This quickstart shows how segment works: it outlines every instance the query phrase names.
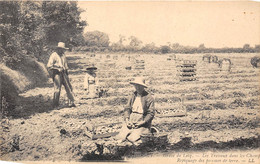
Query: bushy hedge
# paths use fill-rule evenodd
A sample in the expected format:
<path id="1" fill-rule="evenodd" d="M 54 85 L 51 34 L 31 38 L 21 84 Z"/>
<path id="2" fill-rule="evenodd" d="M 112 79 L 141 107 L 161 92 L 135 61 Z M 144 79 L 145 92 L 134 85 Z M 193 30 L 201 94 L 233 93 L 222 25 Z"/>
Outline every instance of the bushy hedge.
<path id="1" fill-rule="evenodd" d="M 86 22 L 80 20 L 80 14 L 82 11 L 78 9 L 77 2 L 73 2 L 63 1 L 59 2 L 41 1 L 36 2 L 32 1 L 0 1 L 0 58 L 0 62 L 5 64 L 13 69 L 23 58 L 28 57 L 35 58 L 42 61 L 45 61 L 53 46 L 57 45 L 57 41 L 62 41 L 71 47 L 79 45 L 80 40 L 82 37 L 82 32 Z"/>
<path id="2" fill-rule="evenodd" d="M 135 48 L 128 46 L 116 44 L 112 44 L 108 47 L 88 46 L 82 46 L 76 47 L 72 50 L 78 51 L 97 52 L 116 52 L 135 53 L 139 53 L 137 52 L 144 53 L 152 53 L 159 54 L 176 53 L 189 54 L 202 53 L 255 53 L 260 52 L 260 49 L 258 45 L 254 47 L 244 48 L 246 47 L 240 48 L 203 48 L 203 49 L 196 47 L 185 46 L 173 47 L 165 45 L 163 46 L 158 47 L 154 45 L 146 45 L 140 48 Z"/>

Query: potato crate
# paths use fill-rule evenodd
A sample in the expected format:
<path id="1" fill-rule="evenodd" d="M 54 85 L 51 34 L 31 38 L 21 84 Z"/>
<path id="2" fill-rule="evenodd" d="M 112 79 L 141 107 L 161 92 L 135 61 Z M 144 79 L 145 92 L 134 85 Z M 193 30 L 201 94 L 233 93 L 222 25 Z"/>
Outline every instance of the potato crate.
<path id="1" fill-rule="evenodd" d="M 141 65 L 137 65 L 139 66 L 135 66 L 135 70 L 144 70 L 145 68 L 145 66 Z"/>
<path id="2" fill-rule="evenodd" d="M 101 138 L 108 138 L 112 136 L 116 136 L 119 132 L 122 127 L 122 122 L 117 122 L 115 123 L 101 124 L 92 126 L 91 128 L 87 128 L 87 130 L 86 135 L 92 139 L 93 140 L 95 140 Z"/>
<path id="3" fill-rule="evenodd" d="M 185 107 L 184 106 L 185 96 L 186 95 L 182 94 L 179 102 L 177 102 L 177 106 L 171 107 L 170 108 L 166 107 L 162 108 L 158 111 L 156 112 L 159 113 L 155 116 L 160 118 L 165 117 L 180 117 L 187 116 L 187 111 Z"/>
<path id="4" fill-rule="evenodd" d="M 135 70 L 144 70 L 145 68 L 145 61 L 143 60 L 136 60 L 135 63 Z"/>
<path id="5" fill-rule="evenodd" d="M 164 109 L 160 110 L 161 111 L 157 113 L 159 114 L 155 116 L 161 118 L 164 117 L 179 117 L 186 116 L 187 114 L 186 110 L 182 108 L 183 109 Z"/>
<path id="6" fill-rule="evenodd" d="M 183 81 L 193 81 L 197 80 L 196 76 L 196 72 L 197 68 L 196 70 L 197 61 L 195 60 L 181 60 L 177 66 L 178 73 L 177 76 L 178 76 L 180 81 L 182 82 Z"/>
<path id="7" fill-rule="evenodd" d="M 145 63 L 145 61 L 143 60 L 136 60 L 136 63 Z"/>

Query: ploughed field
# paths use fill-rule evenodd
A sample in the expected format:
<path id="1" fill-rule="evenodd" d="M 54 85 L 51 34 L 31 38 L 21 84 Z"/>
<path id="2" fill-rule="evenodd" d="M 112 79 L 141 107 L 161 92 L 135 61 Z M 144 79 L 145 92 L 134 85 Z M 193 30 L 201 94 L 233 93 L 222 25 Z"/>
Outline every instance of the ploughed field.
<path id="1" fill-rule="evenodd" d="M 79 160 L 83 158 L 88 159 L 85 155 L 90 152 L 98 154 L 98 145 L 103 145 L 101 154 L 112 153 L 105 145 L 116 145 L 115 137 L 93 140 L 89 138 L 87 132 L 93 125 L 123 122 L 123 107 L 126 103 L 128 96 L 135 90 L 128 82 L 138 76 L 144 76 L 149 87 L 148 91 L 154 95 L 156 112 L 153 124 L 160 132 L 168 134 L 168 145 L 165 150 L 175 150 L 186 149 L 190 150 L 213 149 L 248 149 L 259 148 L 259 82 L 259 69 L 251 67 L 250 59 L 257 54 L 214 54 L 221 58 L 229 58 L 232 62 L 231 71 L 227 70 L 224 64 L 221 70 L 216 63 L 209 63 L 202 60 L 203 54 L 177 54 L 175 58 L 169 59 L 169 55 L 127 54 L 97 54 L 71 53 L 67 55 L 70 69 L 69 75 L 77 100 L 78 106 L 74 108 L 66 108 L 67 99 L 63 87 L 61 97 L 61 110 L 51 110 L 52 94 L 53 90 L 51 84 L 44 88 L 37 88 L 21 94 L 21 105 L 16 107 L 18 115 L 10 119 L 5 119 L 1 122 L 4 133 L 2 139 L 6 144 L 1 148 L 5 151 L 1 155 L 3 159 L 18 160 Z M 102 97 L 95 99 L 85 99 L 83 84 L 86 66 L 93 62 L 98 69 L 99 84 L 104 90 Z M 179 64 L 184 60 L 196 60 L 196 81 L 180 81 L 180 69 Z M 136 60 L 145 62 L 136 65 Z M 162 117 L 171 114 L 176 117 Z M 180 113 L 185 115 L 177 116 Z"/>

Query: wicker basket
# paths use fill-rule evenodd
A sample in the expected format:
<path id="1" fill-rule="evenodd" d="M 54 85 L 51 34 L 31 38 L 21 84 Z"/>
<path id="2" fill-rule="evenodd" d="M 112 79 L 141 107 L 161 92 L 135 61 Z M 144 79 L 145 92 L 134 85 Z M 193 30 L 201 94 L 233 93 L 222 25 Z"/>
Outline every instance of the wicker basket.
<path id="1" fill-rule="evenodd" d="M 149 134 L 141 135 L 141 139 L 143 143 L 153 143 L 154 146 L 158 146 L 165 145 L 168 143 L 168 134 L 166 133 L 159 132 L 159 130 L 157 128 L 153 127 L 151 127 L 151 132 L 153 133 Z"/>
<path id="2" fill-rule="evenodd" d="M 154 144 L 157 145 L 166 145 L 164 144 L 168 143 L 168 134 L 164 133 L 162 133 L 154 135 Z"/>
<path id="3" fill-rule="evenodd" d="M 153 142 L 154 138 L 155 137 L 151 134 L 147 134 L 145 135 L 141 135 L 141 139 L 142 143 L 146 143 Z"/>

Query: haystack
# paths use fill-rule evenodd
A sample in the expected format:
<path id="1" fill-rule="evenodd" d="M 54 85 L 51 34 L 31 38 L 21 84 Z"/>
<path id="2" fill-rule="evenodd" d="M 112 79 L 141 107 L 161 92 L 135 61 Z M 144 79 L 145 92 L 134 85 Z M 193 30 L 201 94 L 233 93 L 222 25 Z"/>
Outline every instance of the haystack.
<path id="1" fill-rule="evenodd" d="M 0 64 L 0 69 L 1 81 L 0 86 L 1 94 L 0 98 L 1 102 L 1 109 L 8 109 L 13 108 L 13 107 L 15 104 L 15 100 L 17 99 L 19 92 L 21 92 L 25 90 L 26 88 L 30 83 L 30 82 L 27 78 L 17 71 L 15 71 L 9 68 L 3 64 Z"/>
<path id="2" fill-rule="evenodd" d="M 27 58 L 15 66 L 15 70 L 9 68 L 5 65 L 4 64 L 0 64 L 0 69 L 1 81 L 0 85 L 1 95 L 0 94 L 1 102 L 1 109 L 8 110 L 8 111 L 12 109 L 16 105 L 16 101 L 18 97 L 19 93 L 23 92 L 29 89 L 31 89 L 35 87 L 39 87 L 44 85 L 48 79 L 48 72 L 44 64 L 39 62 L 34 59 Z"/>
<path id="3" fill-rule="evenodd" d="M 47 70 L 44 64 L 39 62 L 34 59 L 28 58 L 24 58 L 21 63 L 17 66 L 16 67 L 19 72 L 27 78 L 30 82 L 29 86 L 27 86 L 29 90 L 30 89 L 35 87 L 39 87 L 45 85 L 49 75 Z"/>

